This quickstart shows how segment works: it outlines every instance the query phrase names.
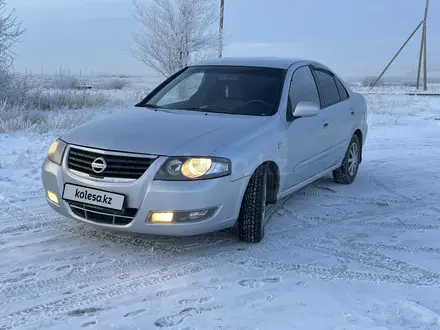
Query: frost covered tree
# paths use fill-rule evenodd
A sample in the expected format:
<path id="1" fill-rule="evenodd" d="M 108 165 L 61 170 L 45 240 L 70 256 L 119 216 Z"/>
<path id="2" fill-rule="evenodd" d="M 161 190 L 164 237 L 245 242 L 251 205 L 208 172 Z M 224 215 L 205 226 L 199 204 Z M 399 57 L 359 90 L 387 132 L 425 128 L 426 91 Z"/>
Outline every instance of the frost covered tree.
<path id="1" fill-rule="evenodd" d="M 12 47 L 20 38 L 24 31 L 21 26 L 21 23 L 15 15 L 14 10 L 8 10 L 6 0 L 0 0 L 0 98 L 6 97 L 11 79 L 10 75 L 14 58 L 14 54 L 12 51 Z"/>
<path id="2" fill-rule="evenodd" d="M 203 59 L 215 56 L 219 43 L 218 35 L 213 28 L 213 24 L 218 21 L 218 13 L 214 0 L 152 0 L 147 4 L 141 3 L 135 0 L 134 4 L 135 8 L 134 17 L 141 25 L 141 29 L 134 37 L 133 55 L 150 68 L 166 77 L 171 75 L 187 65 Z"/>

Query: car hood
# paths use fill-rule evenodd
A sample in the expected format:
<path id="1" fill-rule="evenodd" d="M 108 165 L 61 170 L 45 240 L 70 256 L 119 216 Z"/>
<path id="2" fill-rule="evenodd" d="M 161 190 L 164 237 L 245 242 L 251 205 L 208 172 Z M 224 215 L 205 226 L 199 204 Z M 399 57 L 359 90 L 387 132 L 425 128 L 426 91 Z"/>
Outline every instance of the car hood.
<path id="1" fill-rule="evenodd" d="M 134 108 L 100 119 L 91 121 L 75 128 L 60 137 L 69 144 L 115 151 L 121 151 L 169 156 L 186 155 L 209 155 L 218 148 L 226 144 L 233 143 L 242 138 L 248 133 L 260 128 L 271 117 L 265 117 L 219 114 L 190 111 L 156 110 L 141 108 Z"/>

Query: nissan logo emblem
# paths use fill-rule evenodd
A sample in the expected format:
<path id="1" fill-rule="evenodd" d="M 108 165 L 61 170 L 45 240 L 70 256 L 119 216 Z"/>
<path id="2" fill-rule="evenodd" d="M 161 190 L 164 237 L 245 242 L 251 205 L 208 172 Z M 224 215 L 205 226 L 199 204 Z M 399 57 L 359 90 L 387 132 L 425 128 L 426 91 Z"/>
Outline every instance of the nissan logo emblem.
<path id="1" fill-rule="evenodd" d="M 107 163 L 104 158 L 100 157 L 99 157 L 92 162 L 91 166 L 93 171 L 98 174 L 103 172 L 107 167 Z"/>

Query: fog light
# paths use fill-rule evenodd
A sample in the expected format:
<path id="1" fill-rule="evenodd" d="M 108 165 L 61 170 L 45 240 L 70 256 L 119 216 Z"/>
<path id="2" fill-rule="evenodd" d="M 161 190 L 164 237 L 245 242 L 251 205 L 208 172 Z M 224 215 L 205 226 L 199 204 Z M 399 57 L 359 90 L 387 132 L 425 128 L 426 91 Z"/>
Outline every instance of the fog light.
<path id="1" fill-rule="evenodd" d="M 152 214 L 151 219 L 152 222 L 157 222 L 168 223 L 173 221 L 173 216 L 175 215 L 171 212 L 156 212 Z"/>
<path id="2" fill-rule="evenodd" d="M 50 201 L 58 205 L 59 203 L 59 201 L 57 195 L 53 192 L 49 190 L 47 192 L 47 196 Z"/>

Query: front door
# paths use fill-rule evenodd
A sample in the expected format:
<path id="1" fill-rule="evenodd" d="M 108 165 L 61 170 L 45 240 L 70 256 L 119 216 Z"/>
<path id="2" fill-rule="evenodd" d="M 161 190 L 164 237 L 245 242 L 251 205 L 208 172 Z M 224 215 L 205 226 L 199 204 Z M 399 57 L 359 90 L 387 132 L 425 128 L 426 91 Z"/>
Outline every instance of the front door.
<path id="1" fill-rule="evenodd" d="M 285 190 L 303 182 L 321 172 L 326 168 L 322 161 L 323 154 L 325 150 L 325 136 L 324 123 L 326 119 L 325 114 L 321 112 L 317 116 L 292 119 L 292 111 L 300 101 L 304 101 L 313 102 L 319 105 L 320 101 L 316 83 L 309 66 L 301 66 L 293 73 L 289 93 L 289 102 L 287 112 L 287 118 L 288 126 L 287 131 L 288 155 L 287 168 L 288 172 Z"/>

